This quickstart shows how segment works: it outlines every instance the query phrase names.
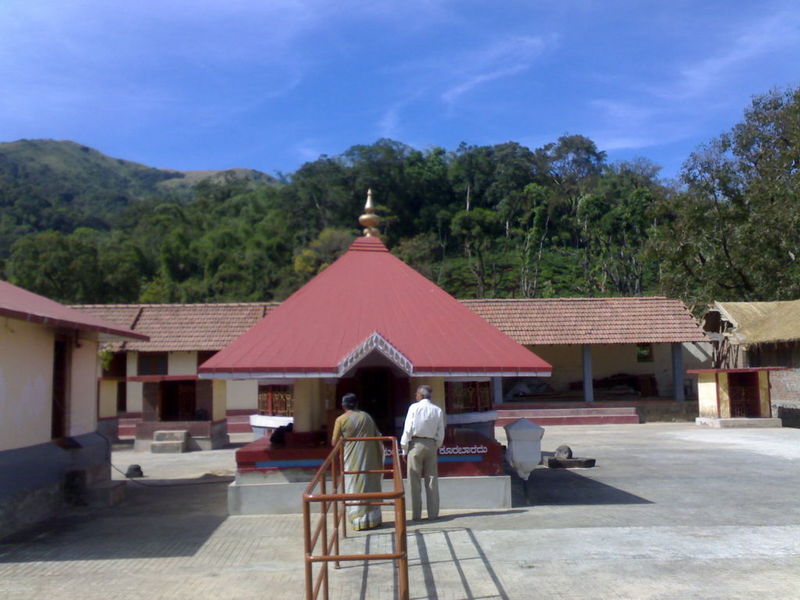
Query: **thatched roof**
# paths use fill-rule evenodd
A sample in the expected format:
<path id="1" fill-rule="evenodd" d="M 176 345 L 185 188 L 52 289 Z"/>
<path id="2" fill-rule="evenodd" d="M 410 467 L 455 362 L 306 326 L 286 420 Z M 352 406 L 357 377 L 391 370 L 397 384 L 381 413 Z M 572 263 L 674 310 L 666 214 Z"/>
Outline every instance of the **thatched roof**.
<path id="1" fill-rule="evenodd" d="M 754 344 L 782 342 L 800 340 L 800 300 L 793 301 L 757 302 L 715 302 L 715 308 L 720 312 L 722 317 L 730 322 L 734 327 L 729 340 L 735 344 Z"/>

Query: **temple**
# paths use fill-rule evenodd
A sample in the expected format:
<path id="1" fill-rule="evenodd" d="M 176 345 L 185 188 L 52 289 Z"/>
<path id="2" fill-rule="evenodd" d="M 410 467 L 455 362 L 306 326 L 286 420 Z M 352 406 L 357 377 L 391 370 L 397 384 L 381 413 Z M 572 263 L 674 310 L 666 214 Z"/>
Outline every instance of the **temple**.
<path id="1" fill-rule="evenodd" d="M 253 327 L 200 366 L 199 377 L 207 379 L 256 379 L 259 383 L 259 410 L 267 426 L 280 424 L 290 416 L 293 429 L 279 443 L 264 436 L 237 452 L 239 472 L 258 471 L 284 481 L 303 481 L 326 456 L 332 422 L 339 413 L 338 401 L 346 392 L 356 392 L 362 408 L 372 415 L 384 435 L 399 435 L 416 386 L 424 383 L 433 387 L 433 400 L 447 412 L 448 436 L 440 454 L 440 474 L 500 475 L 502 471 L 502 448 L 493 440 L 495 413 L 492 409 L 491 382 L 503 377 L 549 377 L 552 366 L 499 330 L 391 254 L 377 235 L 377 220 L 369 193 L 365 214 L 360 219 L 366 235 L 355 240 L 346 253 L 269 313 Z"/>

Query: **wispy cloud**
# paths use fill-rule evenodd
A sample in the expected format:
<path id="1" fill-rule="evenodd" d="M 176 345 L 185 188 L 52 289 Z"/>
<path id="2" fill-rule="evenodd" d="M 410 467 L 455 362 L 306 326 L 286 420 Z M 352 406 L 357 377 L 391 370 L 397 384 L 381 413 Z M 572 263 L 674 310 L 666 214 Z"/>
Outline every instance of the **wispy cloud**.
<path id="1" fill-rule="evenodd" d="M 600 147 L 607 150 L 630 150 L 660 146 L 695 137 L 707 124 L 708 116 L 720 111 L 724 105 L 734 103 L 740 108 L 743 93 L 751 94 L 755 92 L 742 80 L 743 74 L 752 72 L 753 64 L 770 60 L 777 52 L 797 55 L 800 48 L 800 13 L 795 8 L 777 11 L 759 20 L 731 25 L 732 34 L 718 36 L 727 40 L 726 44 L 717 47 L 713 53 L 695 60 L 679 63 L 665 81 L 656 85 L 644 85 L 636 83 L 619 87 L 614 96 L 590 100 L 588 106 L 596 117 L 595 124 L 590 134 Z"/>
<path id="2" fill-rule="evenodd" d="M 387 108 L 383 113 L 378 122 L 378 126 L 380 137 L 385 138 L 393 138 L 397 136 L 400 131 L 399 126 L 401 106 L 399 105 L 395 105 Z"/>
<path id="3" fill-rule="evenodd" d="M 747 23 L 739 33 L 731 36 L 728 44 L 713 54 L 679 68 L 678 75 L 673 81 L 663 86 L 651 87 L 650 91 L 656 96 L 676 100 L 685 100 L 698 97 L 714 91 L 727 83 L 727 78 L 739 68 L 749 62 L 784 49 L 793 48 L 795 53 L 800 45 L 800 13 L 795 6 L 766 17 L 759 21 Z"/>
<path id="4" fill-rule="evenodd" d="M 554 35 L 542 36 L 516 36 L 490 41 L 480 46 L 463 50 L 449 50 L 445 53 L 386 67 L 390 80 L 395 87 L 391 101 L 382 108 L 376 126 L 380 136 L 396 138 L 408 136 L 408 132 L 403 129 L 404 116 L 422 106 L 428 117 L 438 115 L 452 117 L 460 101 L 470 93 L 500 80 L 514 77 L 534 67 L 542 55 L 557 45 L 558 37 Z"/>
<path id="5" fill-rule="evenodd" d="M 539 37 L 514 37 L 465 54 L 457 62 L 451 63 L 451 79 L 456 79 L 440 95 L 442 101 L 450 105 L 468 92 L 487 83 L 516 75 L 531 68 L 544 51 L 556 44 L 557 36 Z M 452 64 L 463 65 L 452 70 Z"/>

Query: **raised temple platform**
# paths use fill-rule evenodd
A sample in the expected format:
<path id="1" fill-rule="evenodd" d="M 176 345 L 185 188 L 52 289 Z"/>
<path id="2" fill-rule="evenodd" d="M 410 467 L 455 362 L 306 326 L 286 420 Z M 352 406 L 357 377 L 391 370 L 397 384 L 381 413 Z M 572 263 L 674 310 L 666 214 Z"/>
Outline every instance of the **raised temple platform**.
<path id="1" fill-rule="evenodd" d="M 284 443 L 271 443 L 268 437 L 260 438 L 236 451 L 237 472 L 235 481 L 228 487 L 228 514 L 266 514 L 299 513 L 302 508 L 301 496 L 306 486 L 332 449 L 320 432 L 286 433 Z M 495 440 L 472 430 L 448 428 L 444 443 L 438 453 L 441 504 L 454 508 L 509 508 L 511 504 L 510 478 L 503 472 L 504 447 Z M 401 467 L 405 476 L 405 460 Z M 387 457 L 386 462 L 390 464 L 391 459 Z"/>
<path id="2" fill-rule="evenodd" d="M 247 477 L 240 479 L 237 475 L 237 479 L 228 488 L 228 511 L 230 515 L 291 514 L 302 512 L 302 495 L 308 484 L 307 482 L 283 483 L 253 483 L 254 479 Z M 504 476 L 479 476 L 439 477 L 440 505 L 449 509 L 504 509 L 511 508 L 511 477 Z M 408 511 L 410 511 L 408 479 L 404 483 Z M 391 480 L 383 480 L 383 491 L 391 491 Z M 423 508 L 425 503 L 423 492 Z"/>

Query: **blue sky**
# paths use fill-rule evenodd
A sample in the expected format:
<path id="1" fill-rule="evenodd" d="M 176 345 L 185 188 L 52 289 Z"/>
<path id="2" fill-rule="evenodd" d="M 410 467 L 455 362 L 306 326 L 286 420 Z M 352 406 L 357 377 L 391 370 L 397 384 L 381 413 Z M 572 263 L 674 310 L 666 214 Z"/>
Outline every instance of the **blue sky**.
<path id="1" fill-rule="evenodd" d="M 72 139 L 111 155 L 162 168 L 189 169 L 254 168 L 271 173 L 295 171 L 303 162 L 389 137 L 420 149 L 438 146 L 454 150 L 461 141 L 479 145 L 516 141 L 533 149 L 566 134 L 586 134 L 615 161 L 643 156 L 664 167 L 663 176 L 674 176 L 691 151 L 739 122 L 753 95 L 800 85 L 800 7 L 795 0 L 667 0 L 398 0 L 4 0 L 0 5 L 0 141 L 33 138 Z"/>

